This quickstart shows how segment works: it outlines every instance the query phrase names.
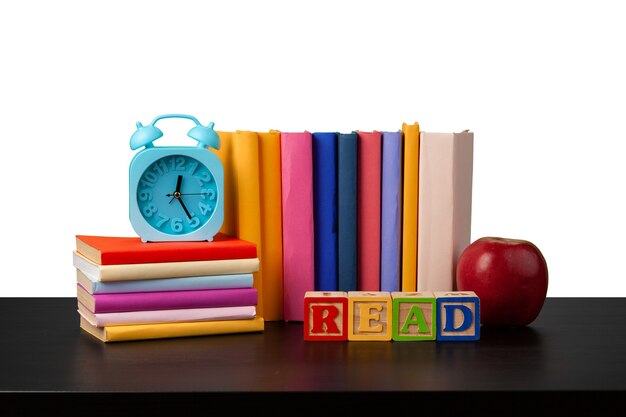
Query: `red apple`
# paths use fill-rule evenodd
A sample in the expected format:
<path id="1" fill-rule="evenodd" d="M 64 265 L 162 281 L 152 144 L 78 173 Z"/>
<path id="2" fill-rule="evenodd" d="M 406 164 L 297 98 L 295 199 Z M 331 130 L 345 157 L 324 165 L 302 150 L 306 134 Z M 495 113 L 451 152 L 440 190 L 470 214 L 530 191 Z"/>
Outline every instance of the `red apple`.
<path id="1" fill-rule="evenodd" d="M 480 299 L 480 311 L 481 323 L 486 326 L 526 326 L 536 319 L 542 308 L 546 297 L 548 285 L 548 272 L 546 260 L 537 246 L 527 240 L 493 237 L 483 237 L 470 244 L 461 254 L 458 261 L 456 273 L 456 283 L 458 291 L 474 291 Z"/>

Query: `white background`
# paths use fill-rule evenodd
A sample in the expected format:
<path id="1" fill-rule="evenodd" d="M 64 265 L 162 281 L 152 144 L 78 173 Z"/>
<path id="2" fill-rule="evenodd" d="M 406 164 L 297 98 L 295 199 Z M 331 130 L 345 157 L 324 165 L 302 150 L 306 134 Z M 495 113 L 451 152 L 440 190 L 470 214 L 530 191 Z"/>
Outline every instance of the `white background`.
<path id="1" fill-rule="evenodd" d="M 625 15 L 618 2 L 534 1 L 347 2 L 315 1 L 132 2 L 38 1 L 3 2 L 0 8 L 0 233 L 0 296 L 75 296 L 75 274 L 71 259 L 75 234 L 134 235 L 128 219 L 128 165 L 134 153 L 127 144 L 138 120 L 146 124 L 162 113 L 189 113 L 205 124 L 214 120 L 217 130 L 398 130 L 403 122 L 419 122 L 422 131 L 474 131 L 475 140 L 472 241 L 486 235 L 525 239 L 534 242 L 547 258 L 550 275 L 548 296 L 626 296 L 625 255 L 626 104 Z M 158 124 L 166 135 L 159 144 L 192 144 L 186 136 L 191 121 L 164 120 Z"/>

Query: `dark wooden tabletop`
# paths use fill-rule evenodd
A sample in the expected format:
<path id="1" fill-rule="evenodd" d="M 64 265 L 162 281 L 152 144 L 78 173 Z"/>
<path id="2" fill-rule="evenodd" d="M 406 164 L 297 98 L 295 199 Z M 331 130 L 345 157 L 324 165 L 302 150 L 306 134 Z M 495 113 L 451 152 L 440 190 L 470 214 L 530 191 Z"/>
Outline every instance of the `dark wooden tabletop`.
<path id="1" fill-rule="evenodd" d="M 442 415 L 475 415 L 495 412 L 501 415 L 561 415 L 621 415 L 626 391 L 626 298 L 549 298 L 537 320 L 529 326 L 515 329 L 482 329 L 480 342 L 304 342 L 302 323 L 267 322 L 262 333 L 109 343 L 103 343 L 79 329 L 75 298 L 0 298 L 0 416 L 23 415 L 31 408 L 73 405 L 74 409 L 85 408 L 91 416 L 97 409 L 110 415 L 123 404 L 127 410 L 186 412 L 213 410 L 219 405 L 260 414 L 283 415 L 393 414 L 427 412 Z"/>

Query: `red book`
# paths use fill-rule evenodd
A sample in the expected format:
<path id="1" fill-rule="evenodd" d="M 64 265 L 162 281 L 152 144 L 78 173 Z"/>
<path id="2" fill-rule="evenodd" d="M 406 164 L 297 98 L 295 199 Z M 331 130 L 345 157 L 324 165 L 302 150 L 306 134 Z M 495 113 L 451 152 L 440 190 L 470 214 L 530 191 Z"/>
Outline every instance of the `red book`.
<path id="1" fill-rule="evenodd" d="M 380 264 L 381 192 L 381 155 L 382 144 L 381 133 L 377 131 L 371 132 L 365 132 L 357 131 L 358 141 L 358 234 L 357 254 L 358 262 L 357 287 L 359 291 L 380 291 Z"/>
<path id="2" fill-rule="evenodd" d="M 206 241 L 198 242 L 142 242 L 139 237 L 96 236 L 76 235 L 76 250 L 82 255 L 95 263 L 102 265 L 136 264 L 147 263 L 199 261 L 241 259 L 257 258 L 257 249 L 254 243 L 221 233 L 218 233 L 211 242 Z"/>

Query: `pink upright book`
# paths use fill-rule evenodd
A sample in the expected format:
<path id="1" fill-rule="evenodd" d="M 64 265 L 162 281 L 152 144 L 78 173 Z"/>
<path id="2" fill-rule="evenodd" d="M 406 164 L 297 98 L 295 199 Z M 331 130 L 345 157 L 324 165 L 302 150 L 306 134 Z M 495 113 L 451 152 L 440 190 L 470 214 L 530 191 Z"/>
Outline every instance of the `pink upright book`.
<path id="1" fill-rule="evenodd" d="M 358 265 L 357 286 L 359 291 L 380 291 L 380 263 L 381 217 L 381 161 L 382 137 L 380 132 L 364 132 L 358 131 L 358 234 Z"/>
<path id="2" fill-rule="evenodd" d="M 107 313 L 152 310 L 161 310 L 195 308 L 222 307 L 244 306 L 257 305 L 258 295 L 256 288 L 219 289 L 199 290 L 172 291 L 96 294 L 90 294 L 81 285 L 77 283 L 77 299 L 93 313 Z"/>
<path id="3" fill-rule="evenodd" d="M 283 256 L 284 321 L 304 321 L 304 297 L 306 292 L 314 290 L 314 240 L 313 217 L 313 190 L 312 137 L 310 132 L 281 133 L 281 166 L 282 188 Z"/>

